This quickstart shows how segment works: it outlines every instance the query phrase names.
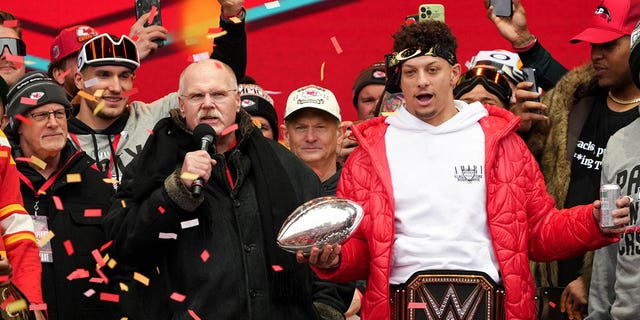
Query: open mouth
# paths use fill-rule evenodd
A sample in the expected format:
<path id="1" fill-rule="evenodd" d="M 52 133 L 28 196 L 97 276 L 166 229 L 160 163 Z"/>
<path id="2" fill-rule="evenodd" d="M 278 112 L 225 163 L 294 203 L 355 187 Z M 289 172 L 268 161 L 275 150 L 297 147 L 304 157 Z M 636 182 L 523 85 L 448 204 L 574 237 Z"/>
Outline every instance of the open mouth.
<path id="1" fill-rule="evenodd" d="M 427 104 L 433 97 L 433 95 L 432 94 L 428 94 L 424 93 L 426 94 L 420 94 L 416 96 L 416 99 L 422 104 Z"/>

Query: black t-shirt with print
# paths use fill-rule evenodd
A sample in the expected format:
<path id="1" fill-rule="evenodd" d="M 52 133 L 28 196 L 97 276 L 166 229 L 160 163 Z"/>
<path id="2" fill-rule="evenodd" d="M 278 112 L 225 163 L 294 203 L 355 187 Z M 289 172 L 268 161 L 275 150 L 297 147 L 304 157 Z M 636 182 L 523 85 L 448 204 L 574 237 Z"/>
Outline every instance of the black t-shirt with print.
<path id="1" fill-rule="evenodd" d="M 607 107 L 606 95 L 602 95 L 594 99 L 594 105 L 583 127 L 572 158 L 570 183 L 565 201 L 565 209 L 577 205 L 588 204 L 599 198 L 599 190 L 601 178 L 601 162 L 606 145 L 610 137 L 616 132 L 638 118 L 640 114 L 637 107 L 624 112 L 614 112 Z M 565 286 L 576 278 L 582 266 L 582 256 L 572 259 L 559 261 L 558 265 L 559 271 L 559 286 Z"/>

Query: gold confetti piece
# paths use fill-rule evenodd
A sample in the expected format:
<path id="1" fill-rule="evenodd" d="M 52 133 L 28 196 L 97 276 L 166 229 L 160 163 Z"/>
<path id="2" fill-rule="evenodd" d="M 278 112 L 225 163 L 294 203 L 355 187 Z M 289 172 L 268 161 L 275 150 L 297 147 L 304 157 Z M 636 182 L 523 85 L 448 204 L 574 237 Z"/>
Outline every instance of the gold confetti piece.
<path id="1" fill-rule="evenodd" d="M 128 317 L 123 317 L 119 320 L 128 320 Z"/>
<path id="2" fill-rule="evenodd" d="M 343 51 L 335 36 L 334 36 L 330 38 L 330 40 L 332 43 L 338 55 L 339 54 L 343 52 Z"/>
<path id="3" fill-rule="evenodd" d="M 114 269 L 117 264 L 117 261 L 114 259 L 110 259 L 109 261 L 108 259 L 107 265 L 109 268 Z"/>
<path id="4" fill-rule="evenodd" d="M 15 314 L 20 311 L 23 310 L 27 309 L 28 307 L 26 300 L 22 299 L 21 299 L 8 303 L 5 309 L 8 315 L 9 314 Z"/>
<path id="5" fill-rule="evenodd" d="M 94 92 L 93 96 L 97 98 L 103 97 L 102 96 L 104 92 L 104 89 L 98 89 Z"/>
<path id="6" fill-rule="evenodd" d="M 199 176 L 195 174 L 187 172 L 185 172 L 180 175 L 181 179 L 191 180 L 195 180 L 199 178 Z"/>
<path id="7" fill-rule="evenodd" d="M 7 158 L 9 156 L 7 151 L 6 150 L 2 150 L 1 152 L 0 150 L 0 158 Z"/>
<path id="8" fill-rule="evenodd" d="M 96 102 L 97 102 L 97 99 L 92 95 L 82 90 L 80 90 L 77 94 L 83 98 Z"/>
<path id="9" fill-rule="evenodd" d="M 105 104 L 105 100 L 101 100 L 93 111 L 93 115 L 96 115 L 104 108 Z"/>
<path id="10" fill-rule="evenodd" d="M 212 34 L 207 34 L 206 37 L 208 39 L 212 39 L 217 38 L 223 36 L 227 34 L 227 32 L 225 29 L 224 31 Z"/>
<path id="11" fill-rule="evenodd" d="M 234 24 L 238 24 L 242 22 L 243 21 L 239 18 L 235 16 L 233 18 L 232 16 L 229 20 L 233 22 Z"/>
<path id="12" fill-rule="evenodd" d="M 43 170 L 45 169 L 47 165 L 44 161 L 40 159 L 35 156 L 32 155 L 30 159 L 32 164 L 36 165 L 38 167 Z"/>
<path id="13" fill-rule="evenodd" d="M 40 238 L 40 239 L 37 243 L 38 247 L 42 247 L 48 243 L 55 235 L 50 229 L 49 232 Z"/>
<path id="14" fill-rule="evenodd" d="M 121 200 L 121 204 L 123 208 L 126 208 L 126 204 L 125 200 Z"/>
<path id="15" fill-rule="evenodd" d="M 145 286 L 149 286 L 149 278 L 137 272 L 134 272 L 133 278 L 137 281 L 145 285 Z"/>
<path id="16" fill-rule="evenodd" d="M 38 190 L 38 194 L 41 195 L 46 195 L 46 192 L 43 190 Z"/>
<path id="17" fill-rule="evenodd" d="M 320 80 L 323 81 L 324 79 L 324 75 L 325 63 L 327 62 L 323 62 L 321 66 L 320 75 Z"/>
<path id="18" fill-rule="evenodd" d="M 128 286 L 125 284 L 121 282 L 119 283 L 120 289 L 121 291 L 128 292 Z"/>
<path id="19" fill-rule="evenodd" d="M 251 121 L 253 122 L 253 123 L 256 127 L 260 128 L 262 127 L 262 123 L 259 121 L 255 119 Z"/>
<path id="20" fill-rule="evenodd" d="M 82 181 L 81 175 L 78 173 L 73 173 L 71 174 L 67 174 L 66 179 L 67 177 L 67 183 L 78 183 Z"/>
<path id="21" fill-rule="evenodd" d="M 111 178 L 102 178 L 103 182 L 110 184 L 118 184 L 119 182 L 119 180 Z"/>

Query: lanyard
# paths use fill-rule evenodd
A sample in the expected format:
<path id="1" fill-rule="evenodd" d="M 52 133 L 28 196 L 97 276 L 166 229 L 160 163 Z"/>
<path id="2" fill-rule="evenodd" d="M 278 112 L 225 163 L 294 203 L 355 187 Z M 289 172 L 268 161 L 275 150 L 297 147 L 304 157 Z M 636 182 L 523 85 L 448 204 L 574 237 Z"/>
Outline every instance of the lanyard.
<path id="1" fill-rule="evenodd" d="M 107 178 L 113 178 L 112 172 L 113 168 L 117 165 L 115 162 L 114 154 L 117 150 L 121 137 L 121 133 L 115 134 L 114 140 L 111 144 L 110 155 L 110 161 L 109 166 L 107 170 Z M 74 133 L 69 133 L 69 135 L 76 145 L 78 150 L 82 150 L 81 144 L 76 134 Z M 96 144 L 96 157 L 99 148 Z M 100 159 L 94 159 L 97 165 Z M 119 180 L 119 175 L 115 180 Z"/>

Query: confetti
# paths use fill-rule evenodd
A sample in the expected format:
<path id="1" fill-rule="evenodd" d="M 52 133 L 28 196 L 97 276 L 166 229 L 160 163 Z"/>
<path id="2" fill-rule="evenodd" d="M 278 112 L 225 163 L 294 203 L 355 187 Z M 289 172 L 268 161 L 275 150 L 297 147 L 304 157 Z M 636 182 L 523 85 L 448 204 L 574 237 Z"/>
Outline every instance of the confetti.
<path id="1" fill-rule="evenodd" d="M 54 203 L 56 209 L 61 211 L 64 210 L 63 205 L 61 199 L 57 196 L 52 196 L 52 199 Z"/>
<path id="2" fill-rule="evenodd" d="M 125 200 L 121 200 L 121 206 L 124 208 L 126 208 L 126 204 Z"/>
<path id="3" fill-rule="evenodd" d="M 95 294 L 95 290 L 91 289 L 90 289 L 86 291 L 85 290 L 84 294 L 86 297 L 90 297 L 94 295 Z"/>
<path id="4" fill-rule="evenodd" d="M 171 299 L 178 302 L 183 302 L 185 300 L 186 296 L 176 292 L 173 292 L 170 296 Z"/>
<path id="5" fill-rule="evenodd" d="M 189 309 L 188 308 L 188 312 L 191 317 L 195 320 L 201 320 L 201 319 L 193 310 Z"/>
<path id="6" fill-rule="evenodd" d="M 159 234 L 159 238 L 162 239 L 172 239 L 177 240 L 177 234 L 173 233 L 166 233 L 160 232 Z"/>
<path id="7" fill-rule="evenodd" d="M 204 262 L 206 262 L 210 257 L 210 255 L 206 249 L 204 250 L 203 250 L 200 256 L 201 260 Z"/>
<path id="8" fill-rule="evenodd" d="M 160 207 L 159 205 L 157 210 L 162 214 L 163 214 L 167 211 L 161 206 Z"/>
<path id="9" fill-rule="evenodd" d="M 121 282 L 120 281 L 119 286 L 121 291 L 128 292 L 128 286 L 125 284 Z"/>
<path id="10" fill-rule="evenodd" d="M 18 20 L 14 19 L 12 20 L 7 20 L 3 21 L 3 27 L 10 28 L 14 28 L 18 26 Z"/>
<path id="11" fill-rule="evenodd" d="M 34 311 L 43 310 L 47 310 L 47 304 L 45 303 L 41 304 L 30 304 L 29 306 L 29 310 Z"/>
<path id="12" fill-rule="evenodd" d="M 323 81 L 324 79 L 324 71 L 326 62 L 324 62 L 321 64 L 320 77 L 320 81 Z"/>
<path id="13" fill-rule="evenodd" d="M 94 277 L 90 279 L 89 278 L 89 282 L 94 283 L 103 283 L 105 282 L 103 278 L 100 278 Z"/>
<path id="14" fill-rule="evenodd" d="M 102 209 L 85 209 L 84 212 L 84 216 L 87 217 L 101 217 L 102 215 Z"/>
<path id="15" fill-rule="evenodd" d="M 81 90 L 76 94 L 88 100 L 90 100 L 96 102 L 97 102 L 97 100 L 93 95 L 86 92 L 82 90 Z"/>
<path id="16" fill-rule="evenodd" d="M 239 124 L 235 123 L 234 124 L 226 128 L 222 131 L 221 136 L 224 136 L 238 129 L 238 125 Z"/>
<path id="17" fill-rule="evenodd" d="M 47 163 L 37 157 L 33 155 L 30 158 L 31 161 L 30 162 L 43 170 L 47 167 Z"/>
<path id="18" fill-rule="evenodd" d="M 149 16 L 147 20 L 147 24 L 152 24 L 155 17 L 157 13 L 157 8 L 156 6 L 152 6 L 150 12 Z"/>
<path id="19" fill-rule="evenodd" d="M 21 65 L 22 64 L 24 64 L 24 56 L 15 55 L 11 54 L 7 54 L 6 56 L 5 54 L 5 59 L 8 61 L 14 62 Z"/>
<path id="20" fill-rule="evenodd" d="M 97 263 L 99 267 L 103 267 L 106 264 L 104 259 L 100 253 L 101 252 L 97 249 L 95 249 L 91 251 L 91 253 Z"/>
<path id="21" fill-rule="evenodd" d="M 16 113 L 15 118 L 19 120 L 26 125 L 31 125 L 31 121 L 27 118 L 25 117 L 21 114 L 17 114 Z"/>
<path id="22" fill-rule="evenodd" d="M 69 240 L 65 240 L 63 243 L 64 246 L 68 256 L 69 256 L 73 255 L 74 251 L 74 249 L 71 241 Z"/>
<path id="23" fill-rule="evenodd" d="M 214 65 L 215 65 L 217 69 L 221 69 L 223 68 L 221 63 L 217 61 L 215 61 Z"/>
<path id="24" fill-rule="evenodd" d="M 194 180 L 200 177 L 196 174 L 188 172 L 185 172 L 181 174 L 180 178 L 183 179 L 190 180 Z"/>
<path id="25" fill-rule="evenodd" d="M 149 286 L 149 278 L 137 272 L 134 272 L 133 277 L 133 279 L 145 285 L 145 286 Z"/>
<path id="26" fill-rule="evenodd" d="M 109 282 L 109 280 L 102 271 L 101 269 L 97 269 L 95 270 L 103 281 L 104 283 L 108 284 Z"/>
<path id="27" fill-rule="evenodd" d="M 330 38 L 330 39 L 337 53 L 337 54 L 341 54 L 343 51 L 335 36 L 334 36 Z"/>
<path id="28" fill-rule="evenodd" d="M 264 90 L 264 92 L 270 95 L 278 95 L 283 93 L 280 91 L 274 91 Z"/>
<path id="29" fill-rule="evenodd" d="M 99 79 L 97 77 L 85 81 L 84 84 L 85 88 L 89 88 L 98 84 L 99 83 Z"/>
<path id="30" fill-rule="evenodd" d="M 114 259 L 109 259 L 107 263 L 107 265 L 110 269 L 114 269 L 117 264 L 117 261 Z"/>
<path id="31" fill-rule="evenodd" d="M 72 174 L 68 174 L 66 175 L 67 183 L 80 183 L 82 180 L 82 178 L 80 174 L 78 173 L 74 173 Z"/>
<path id="32" fill-rule="evenodd" d="M 38 247 L 42 247 L 48 243 L 55 235 L 50 229 L 49 232 L 42 237 L 40 239 L 37 243 Z"/>
<path id="33" fill-rule="evenodd" d="M 280 7 L 280 5 L 279 1 L 270 1 L 272 2 L 268 2 L 264 3 L 266 9 L 272 9 Z"/>
<path id="34" fill-rule="evenodd" d="M 109 241 L 103 245 L 101 246 L 100 250 L 101 252 L 108 248 L 112 245 L 113 241 L 114 240 L 111 240 Z"/>
<path id="35" fill-rule="evenodd" d="M 46 192 L 43 190 L 38 190 L 38 194 L 41 195 L 46 195 Z"/>
<path id="36" fill-rule="evenodd" d="M 196 62 L 209 59 L 209 53 L 207 52 L 202 52 L 200 53 L 199 53 L 191 55 L 189 60 L 195 62 Z"/>
<path id="37" fill-rule="evenodd" d="M 119 182 L 119 180 L 111 178 L 103 178 L 102 181 L 108 184 L 118 184 Z M 122 201 L 124 201 L 123 199 Z"/>
<path id="38" fill-rule="evenodd" d="M 137 88 L 133 88 L 131 89 L 126 91 L 122 93 L 122 97 L 125 98 L 127 98 L 139 92 L 139 89 Z"/>
<path id="39" fill-rule="evenodd" d="M 239 18 L 235 16 L 233 18 L 232 16 L 229 20 L 233 22 L 235 24 L 243 23 L 241 22 L 243 21 Z"/>
<path id="40" fill-rule="evenodd" d="M 426 309 L 426 303 L 414 302 L 409 302 L 408 307 L 408 309 Z"/>
<path id="41" fill-rule="evenodd" d="M 554 302 L 550 301 L 548 303 L 551 308 L 555 308 L 556 306 L 556 304 Z"/>
<path id="42" fill-rule="evenodd" d="M 261 128 L 262 126 L 262 124 L 259 120 L 255 119 L 251 121 L 253 122 L 253 123 L 256 127 Z"/>
<path id="43" fill-rule="evenodd" d="M 207 33 L 212 34 L 218 33 L 223 31 L 223 28 L 219 27 L 212 27 L 214 28 L 209 28 Z"/>
<path id="44" fill-rule="evenodd" d="M 68 69 L 64 71 L 65 72 L 61 74 L 56 78 L 60 81 L 58 82 L 63 82 L 62 79 L 63 81 L 65 77 L 70 74 L 71 70 L 72 69 Z"/>
<path id="45" fill-rule="evenodd" d="M 213 34 L 207 34 L 206 37 L 208 39 L 214 39 L 223 36 L 227 34 L 227 32 L 226 30 L 221 32 Z"/>
<path id="46" fill-rule="evenodd" d="M 94 97 L 99 98 L 101 98 L 104 92 L 104 89 L 98 89 L 93 93 Z"/>
<path id="47" fill-rule="evenodd" d="M 195 219 L 184 221 L 181 222 L 181 225 L 182 229 L 185 229 L 194 227 L 199 225 L 199 221 L 196 217 Z"/>
<path id="48" fill-rule="evenodd" d="M 71 281 L 72 280 L 78 279 L 89 278 L 90 274 L 88 273 L 90 272 L 85 269 L 81 269 L 79 268 L 70 273 L 67 277 L 67 280 Z"/>
<path id="49" fill-rule="evenodd" d="M 146 131 L 147 131 L 149 135 L 153 135 L 154 133 L 152 129 L 146 129 Z"/>
<path id="50" fill-rule="evenodd" d="M 98 104 L 94 109 L 93 111 L 93 115 L 97 115 L 105 106 L 106 103 L 105 100 L 101 100 Z"/>
<path id="51" fill-rule="evenodd" d="M 119 302 L 119 295 L 117 294 L 113 294 L 101 292 L 100 295 L 100 300 L 104 301 L 115 302 Z"/>
<path id="52" fill-rule="evenodd" d="M 20 102 L 22 104 L 34 106 L 38 103 L 38 101 L 37 99 L 33 99 L 26 97 L 21 97 Z"/>
<path id="53" fill-rule="evenodd" d="M 272 269 L 276 272 L 280 272 L 284 270 L 283 269 L 281 266 L 277 265 L 272 265 Z"/>

